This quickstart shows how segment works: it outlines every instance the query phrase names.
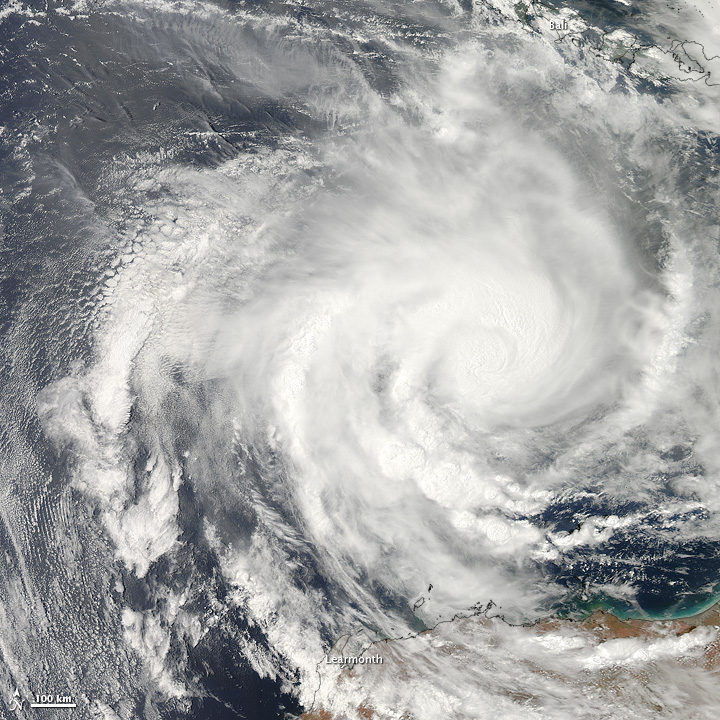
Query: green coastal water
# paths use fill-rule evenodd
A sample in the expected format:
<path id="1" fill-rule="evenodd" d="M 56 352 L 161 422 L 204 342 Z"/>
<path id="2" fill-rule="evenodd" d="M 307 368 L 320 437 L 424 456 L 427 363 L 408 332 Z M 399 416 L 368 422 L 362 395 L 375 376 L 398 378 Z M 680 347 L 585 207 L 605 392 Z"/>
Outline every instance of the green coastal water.
<path id="1" fill-rule="evenodd" d="M 620 600 L 603 594 L 584 601 L 573 602 L 567 607 L 565 612 L 560 613 L 561 617 L 577 620 L 582 619 L 597 611 L 607 612 L 622 620 L 648 620 L 652 621 L 673 620 L 695 616 L 708 610 L 720 602 L 720 593 L 715 592 L 711 594 L 699 594 L 686 597 L 679 601 L 672 602 L 672 598 L 666 598 L 667 602 L 663 603 L 659 598 L 652 606 Z"/>

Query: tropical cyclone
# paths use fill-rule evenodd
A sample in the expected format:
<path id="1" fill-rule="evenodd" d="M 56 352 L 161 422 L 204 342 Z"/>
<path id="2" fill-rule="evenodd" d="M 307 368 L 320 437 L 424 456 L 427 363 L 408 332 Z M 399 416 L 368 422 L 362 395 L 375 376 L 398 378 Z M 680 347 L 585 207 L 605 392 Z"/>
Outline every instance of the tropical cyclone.
<path id="1" fill-rule="evenodd" d="M 363 135 L 333 142 L 334 169 L 353 189 L 352 195 L 326 194 L 274 228 L 272 241 L 294 250 L 249 286 L 250 301 L 221 323 L 213 374 L 231 378 L 244 402 L 235 420 L 257 447 L 266 441 L 292 470 L 288 490 L 314 545 L 339 569 L 354 557 L 378 580 L 402 594 L 426 577 L 435 581 L 437 612 L 451 615 L 477 597 L 491 597 L 505 604 L 522 596 L 511 574 L 500 569 L 512 553 L 529 553 L 542 536 L 528 522 L 509 520 L 507 511 L 528 513 L 541 506 L 550 489 L 544 481 L 522 489 L 512 477 L 531 455 L 543 452 L 558 429 L 576 426 L 589 413 L 621 402 L 637 375 L 656 363 L 656 344 L 669 320 L 657 294 L 650 292 L 639 271 L 638 260 L 602 209 L 594 204 L 582 176 L 535 132 L 521 132 L 480 87 L 469 97 L 460 92 L 479 71 L 466 57 L 448 57 L 434 92 L 444 115 L 400 134 L 393 124 L 372 134 L 372 154 Z M 389 158 L 387 166 L 372 161 L 376 153 Z"/>
<path id="2" fill-rule="evenodd" d="M 594 607 L 652 619 L 688 614 L 716 598 L 719 567 L 717 192 L 718 123 L 708 84 L 641 83 L 628 67 L 467 3 L 216 4 L 139 0 L 53 10 L 41 50 L 34 50 L 35 14 L 13 47 L 30 48 L 12 127 L 0 135 L 12 161 L 8 251 L 25 273 L 6 319 L 12 438 L 3 520 L 14 553 L 2 578 L 4 683 L 27 689 L 54 673 L 77 678 L 79 708 L 105 717 L 216 717 L 227 712 L 271 720 L 306 709 L 337 718 L 628 717 L 713 717 L 720 702 L 716 680 L 717 623 L 636 625 L 603 615 L 573 623 Z M 49 618 L 62 618 L 64 634 L 51 635 Z M 20 471 L 35 446 L 33 473 Z M 19 2 L 4 17 L 20 22 Z M 89 650 L 103 659 L 87 671 Z"/>

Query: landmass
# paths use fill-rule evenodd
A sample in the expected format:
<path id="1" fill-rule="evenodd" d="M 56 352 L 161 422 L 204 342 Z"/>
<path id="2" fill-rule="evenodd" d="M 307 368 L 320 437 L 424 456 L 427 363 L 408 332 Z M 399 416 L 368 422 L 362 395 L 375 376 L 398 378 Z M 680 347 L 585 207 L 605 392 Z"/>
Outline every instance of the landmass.
<path id="1" fill-rule="evenodd" d="M 530 32 L 553 35 L 555 43 L 569 42 L 590 51 L 610 62 L 619 63 L 631 74 L 658 86 L 664 85 L 667 79 L 683 82 L 703 83 L 708 86 L 720 86 L 720 55 L 709 50 L 700 42 L 694 39 L 677 39 L 667 38 L 667 44 L 662 44 L 645 39 L 625 28 L 606 29 L 592 25 L 575 10 L 568 7 L 555 7 L 541 0 L 518 1 L 514 3 L 503 0 L 477 0 L 477 4 L 518 23 Z"/>
<path id="2" fill-rule="evenodd" d="M 701 657 L 694 657 L 693 661 L 709 670 L 720 670 L 720 602 L 703 612 L 691 616 L 669 620 L 621 619 L 606 610 L 598 609 L 579 619 L 548 618 L 532 623 L 516 625 L 505 620 L 492 601 L 485 605 L 480 604 L 473 606 L 465 613 L 458 613 L 454 617 L 441 621 L 431 628 L 397 637 L 387 637 L 373 642 L 365 649 L 387 658 L 389 667 L 394 662 L 396 667 L 404 664 L 396 652 L 396 646 L 400 643 L 424 636 L 431 636 L 438 633 L 443 625 L 470 621 L 484 624 L 501 622 L 509 628 L 522 628 L 528 632 L 528 641 L 532 642 L 551 635 L 564 636 L 569 631 L 578 631 L 590 634 L 599 647 L 614 641 L 636 638 L 647 641 L 672 641 L 702 628 L 712 629 L 714 633 L 703 649 Z M 301 720 L 340 720 L 341 715 L 335 715 L 326 709 L 313 703 L 312 707 L 300 716 Z M 362 704 L 357 709 L 359 717 L 369 720 L 375 717 L 374 709 L 368 704 Z M 345 675 L 349 678 L 358 673 L 357 666 L 345 666 L 335 678 L 336 682 L 342 682 Z M 330 652 L 342 652 L 345 645 L 352 636 L 348 634 L 342 637 Z M 675 659 L 685 661 L 685 657 L 680 652 Z M 416 720 L 407 714 L 402 716 L 406 720 Z M 320 689 L 320 684 L 315 693 L 316 698 Z"/>

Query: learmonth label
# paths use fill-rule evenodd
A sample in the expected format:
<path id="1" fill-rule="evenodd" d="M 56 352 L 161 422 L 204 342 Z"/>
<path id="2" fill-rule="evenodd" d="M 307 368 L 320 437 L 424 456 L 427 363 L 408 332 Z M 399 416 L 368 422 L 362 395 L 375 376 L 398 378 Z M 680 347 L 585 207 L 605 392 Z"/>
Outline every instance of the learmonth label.
<path id="1" fill-rule="evenodd" d="M 379 655 L 369 656 L 330 656 L 326 654 L 325 657 L 325 663 L 328 664 L 355 665 L 353 664 L 383 664 L 383 657 Z"/>

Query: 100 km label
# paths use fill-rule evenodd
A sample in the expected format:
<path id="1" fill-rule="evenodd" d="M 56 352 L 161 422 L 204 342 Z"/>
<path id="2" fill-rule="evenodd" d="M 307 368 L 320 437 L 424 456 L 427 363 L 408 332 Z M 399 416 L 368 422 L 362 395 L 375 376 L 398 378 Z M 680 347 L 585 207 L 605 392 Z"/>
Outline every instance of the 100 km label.
<path id="1" fill-rule="evenodd" d="M 32 705 L 35 706 L 63 706 L 74 707 L 75 705 L 71 695 L 44 693 L 34 695 L 35 701 Z"/>

